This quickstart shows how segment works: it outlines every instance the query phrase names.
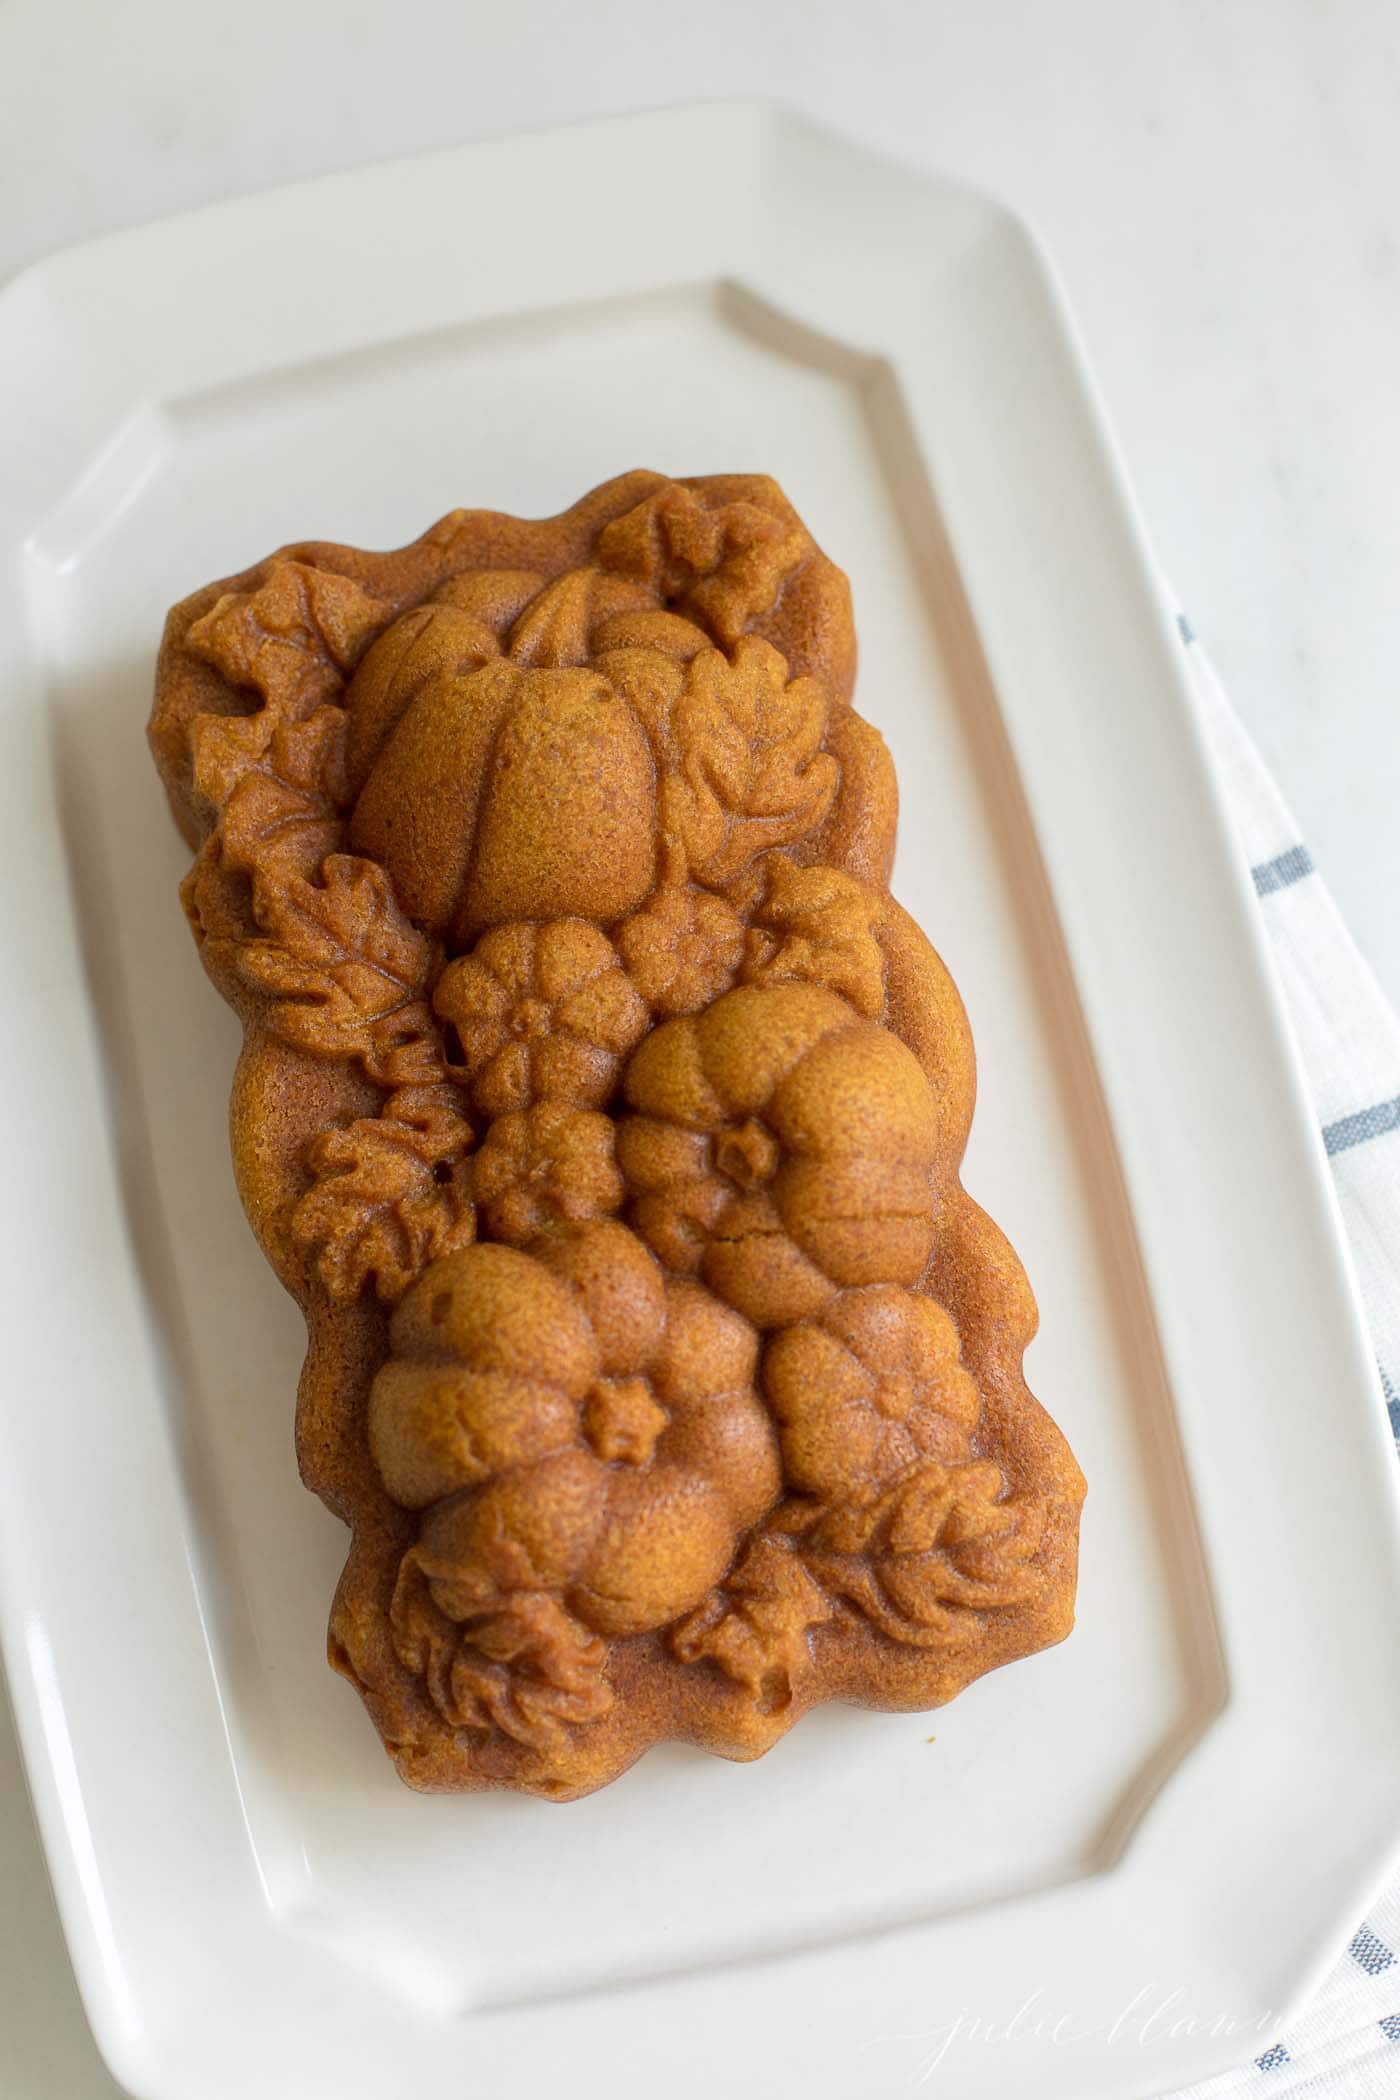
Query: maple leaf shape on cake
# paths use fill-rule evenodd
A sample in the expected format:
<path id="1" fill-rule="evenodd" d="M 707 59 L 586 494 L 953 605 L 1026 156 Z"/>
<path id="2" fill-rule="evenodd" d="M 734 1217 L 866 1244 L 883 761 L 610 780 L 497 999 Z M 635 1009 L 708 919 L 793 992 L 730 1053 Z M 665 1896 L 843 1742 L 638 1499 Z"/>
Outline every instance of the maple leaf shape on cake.
<path id="1" fill-rule="evenodd" d="M 381 1300 L 395 1301 L 430 1262 L 473 1242 L 476 1222 L 465 1164 L 473 1133 L 447 1089 L 406 1089 L 389 1097 L 381 1117 L 363 1119 L 319 1135 L 308 1148 L 307 1163 L 315 1179 L 294 1209 L 290 1223 L 293 1236 L 313 1253 L 321 1282 L 337 1303 L 354 1300 L 372 1277 Z"/>
<path id="2" fill-rule="evenodd" d="M 708 1658 L 752 1695 L 765 1712 L 786 1702 L 796 1679 L 810 1662 L 808 1630 L 832 1618 L 833 1602 L 785 1540 L 764 1531 L 745 1549 L 722 1588 L 676 1625 L 669 1638 L 672 1651 L 681 1662 L 692 1663 Z"/>
<path id="3" fill-rule="evenodd" d="M 325 860 L 319 883 L 300 881 L 265 899 L 259 915 L 265 937 L 241 944 L 236 963 L 247 984 L 274 1000 L 267 1019 L 281 1037 L 313 1055 L 330 1059 L 355 1057 L 379 1084 L 398 1085 L 429 1081 L 440 1074 L 440 1040 L 424 995 L 432 962 L 432 945 L 399 908 L 387 872 L 375 862 L 335 853 Z"/>
<path id="4" fill-rule="evenodd" d="M 844 996 L 863 1016 L 882 1019 L 885 1003 L 885 959 L 873 930 L 883 909 L 877 892 L 845 871 L 820 864 L 800 868 L 779 853 L 758 865 L 763 887 L 752 904 L 740 975 L 742 982 L 758 984 L 797 981 L 821 985 Z"/>
<path id="5" fill-rule="evenodd" d="M 705 651 L 688 666 L 686 687 L 673 708 L 670 729 L 680 763 L 662 786 L 662 818 L 669 848 L 701 882 L 717 886 L 740 873 L 759 851 L 796 842 L 817 826 L 829 811 L 839 783 L 838 760 L 821 750 L 827 710 L 827 696 L 816 678 L 787 679 L 787 661 L 767 642 L 748 636 L 736 646 L 731 660 L 718 651 Z"/>
<path id="6" fill-rule="evenodd" d="M 194 784 L 219 812 L 218 836 L 221 859 L 231 870 L 252 875 L 264 887 L 311 875 L 340 843 L 343 827 L 339 811 L 344 799 L 345 717 L 341 708 L 327 704 L 301 720 L 285 720 L 269 707 L 247 716 L 203 715 L 192 728 Z"/>
<path id="7" fill-rule="evenodd" d="M 306 715 L 337 693 L 371 640 L 391 622 L 395 607 L 368 594 L 352 579 L 292 558 L 273 558 L 261 584 L 251 592 L 227 592 L 186 632 L 186 647 L 217 669 L 232 686 L 255 689 L 283 714 Z"/>
<path id="8" fill-rule="evenodd" d="M 658 490 L 599 534 L 595 556 L 605 569 L 646 582 L 662 596 L 703 621 L 724 645 L 741 640 L 750 622 L 773 609 L 790 578 L 813 550 L 809 535 L 795 520 L 742 499 L 712 508 L 693 491 L 673 482 Z"/>

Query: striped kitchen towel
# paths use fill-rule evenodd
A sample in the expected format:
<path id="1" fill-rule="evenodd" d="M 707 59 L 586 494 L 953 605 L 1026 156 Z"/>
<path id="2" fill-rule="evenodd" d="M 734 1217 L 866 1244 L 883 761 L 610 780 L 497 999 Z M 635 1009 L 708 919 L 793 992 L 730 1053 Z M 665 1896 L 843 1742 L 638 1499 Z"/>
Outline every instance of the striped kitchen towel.
<path id="1" fill-rule="evenodd" d="M 1344 924 L 1278 791 L 1227 699 L 1205 652 L 1185 620 L 1179 622 L 1197 693 L 1253 876 L 1329 1156 L 1377 1355 L 1378 1397 L 1400 1442 L 1400 1022 Z M 1262 2054 L 1242 2069 L 1192 2088 L 1187 2100 L 1396 2100 L 1400 2093 L 1400 1890 L 1397 1886 L 1363 1920 L 1326 1983 Z"/>

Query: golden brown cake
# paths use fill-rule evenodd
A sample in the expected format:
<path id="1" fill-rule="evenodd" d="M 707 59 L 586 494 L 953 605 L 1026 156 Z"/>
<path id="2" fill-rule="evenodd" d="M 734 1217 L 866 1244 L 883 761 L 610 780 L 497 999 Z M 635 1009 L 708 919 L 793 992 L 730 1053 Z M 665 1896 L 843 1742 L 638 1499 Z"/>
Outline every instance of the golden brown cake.
<path id="1" fill-rule="evenodd" d="M 181 892 L 204 965 L 246 1030 L 231 1103 L 234 1170 L 254 1232 L 309 1325 L 295 1432 L 303 1477 L 352 1531 L 330 1625 L 329 1659 L 359 1690 L 404 1780 L 424 1790 L 507 1786 L 566 1800 L 610 1782 L 656 1740 L 679 1737 L 734 1759 L 758 1756 L 819 1700 L 927 1709 L 984 1671 L 1062 1638 L 1072 1623 L 1081 1473 L 1021 1374 L 1036 1307 L 1017 1258 L 957 1179 L 975 1097 L 972 1043 L 957 992 L 924 935 L 889 895 L 897 787 L 883 740 L 851 707 L 856 648 L 847 586 L 770 479 L 634 472 L 544 522 L 459 510 L 397 553 L 298 544 L 176 606 L 160 652 L 150 743 L 194 864 Z"/>

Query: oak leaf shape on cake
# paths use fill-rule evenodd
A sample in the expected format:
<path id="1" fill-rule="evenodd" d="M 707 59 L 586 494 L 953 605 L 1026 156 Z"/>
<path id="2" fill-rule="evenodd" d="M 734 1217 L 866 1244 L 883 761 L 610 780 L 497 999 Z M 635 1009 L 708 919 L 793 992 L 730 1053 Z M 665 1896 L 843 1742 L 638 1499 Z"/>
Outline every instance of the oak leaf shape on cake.
<path id="1" fill-rule="evenodd" d="M 204 715 L 192 727 L 193 783 L 219 813 L 222 852 L 232 865 L 245 872 L 257 872 L 274 853 L 279 866 L 289 866 L 285 840 L 290 835 L 300 843 L 308 827 L 336 827 L 345 791 L 344 759 L 345 719 L 342 708 L 326 705 L 301 718 L 287 719 L 270 705 L 248 715 Z M 337 827 L 316 856 L 314 839 L 292 854 L 290 866 L 307 873 L 339 838 Z"/>

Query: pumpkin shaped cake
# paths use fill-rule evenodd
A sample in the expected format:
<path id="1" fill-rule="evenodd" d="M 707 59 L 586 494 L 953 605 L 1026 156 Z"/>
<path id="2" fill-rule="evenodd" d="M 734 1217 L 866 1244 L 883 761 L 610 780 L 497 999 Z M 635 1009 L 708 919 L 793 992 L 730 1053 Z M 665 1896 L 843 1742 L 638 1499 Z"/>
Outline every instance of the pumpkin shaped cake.
<path id="1" fill-rule="evenodd" d="M 897 790 L 883 740 L 852 708 L 855 648 L 848 589 L 771 480 L 631 473 L 545 522 L 460 510 L 388 555 L 307 542 L 194 594 L 168 616 L 149 735 L 178 825 L 196 855 L 181 895 L 205 968 L 246 1029 L 231 1105 L 235 1174 L 254 1232 L 308 1322 L 296 1441 L 304 1479 L 350 1527 L 350 1551 L 331 1612 L 329 1659 L 359 1691 L 403 1779 L 424 1790 L 504 1786 L 564 1800 L 603 1786 L 663 1737 L 751 1759 L 827 1698 L 894 1710 L 939 1705 L 981 1672 L 1061 1639 L 1072 1622 L 1081 1473 L 1021 1374 L 1036 1307 L 1016 1257 L 957 1179 L 975 1097 L 972 1044 L 958 995 L 926 938 L 889 895 Z"/>

